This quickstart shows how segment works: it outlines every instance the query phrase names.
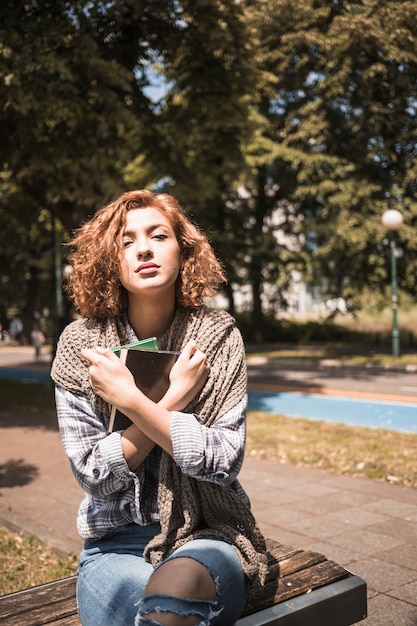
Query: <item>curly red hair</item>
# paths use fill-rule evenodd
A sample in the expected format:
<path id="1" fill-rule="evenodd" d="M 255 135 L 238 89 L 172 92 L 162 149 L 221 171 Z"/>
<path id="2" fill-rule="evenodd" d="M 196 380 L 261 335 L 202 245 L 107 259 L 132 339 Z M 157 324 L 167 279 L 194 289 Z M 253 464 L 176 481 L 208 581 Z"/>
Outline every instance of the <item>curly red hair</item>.
<path id="1" fill-rule="evenodd" d="M 77 309 L 83 317 L 101 319 L 111 316 L 119 316 L 127 310 L 127 292 L 120 282 L 120 263 L 123 250 L 122 237 L 126 222 L 126 211 L 141 208 L 156 208 L 169 219 L 180 247 L 181 261 L 181 268 L 176 285 L 176 297 L 177 305 L 186 308 L 194 308 L 201 305 L 205 297 L 213 296 L 226 279 L 223 269 L 207 239 L 189 219 L 175 198 L 171 195 L 163 193 L 156 194 L 148 190 L 139 190 L 126 193 L 113 202 L 97 211 L 95 215 L 78 230 L 74 238 L 68 245 L 73 248 L 71 259 L 72 269 L 67 287 L 68 294 Z"/>

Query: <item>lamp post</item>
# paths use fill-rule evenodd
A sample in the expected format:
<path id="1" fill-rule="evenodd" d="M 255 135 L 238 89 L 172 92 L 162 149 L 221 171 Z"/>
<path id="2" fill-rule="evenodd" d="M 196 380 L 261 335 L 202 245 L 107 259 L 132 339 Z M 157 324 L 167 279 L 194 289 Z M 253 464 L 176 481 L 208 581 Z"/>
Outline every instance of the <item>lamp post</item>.
<path id="1" fill-rule="evenodd" d="M 384 227 L 390 234 L 391 277 L 392 301 L 392 352 L 394 357 L 399 357 L 399 334 L 397 314 L 398 308 L 397 285 L 396 252 L 396 240 L 395 233 L 403 225 L 403 219 L 402 215 L 398 210 L 390 209 L 385 212 L 382 216 L 382 223 Z"/>

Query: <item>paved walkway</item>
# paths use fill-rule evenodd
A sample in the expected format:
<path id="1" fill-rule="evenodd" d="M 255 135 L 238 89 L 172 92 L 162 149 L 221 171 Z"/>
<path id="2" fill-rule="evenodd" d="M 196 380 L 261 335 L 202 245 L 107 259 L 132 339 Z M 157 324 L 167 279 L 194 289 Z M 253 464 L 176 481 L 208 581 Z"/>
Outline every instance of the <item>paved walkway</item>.
<path id="1" fill-rule="evenodd" d="M 324 471 L 271 462 L 247 456 L 240 478 L 252 501 L 253 510 L 264 533 L 274 539 L 300 548 L 317 550 L 366 580 L 368 584 L 368 618 L 359 624 L 366 626 L 417 626 L 417 490 L 363 478 L 340 476 Z M 10 527 L 28 532 L 66 552 L 79 550 L 82 545 L 75 528 L 76 511 L 82 494 L 73 477 L 61 445 L 54 414 L 24 413 L 0 409 L 1 444 L 0 449 L 0 520 Z"/>

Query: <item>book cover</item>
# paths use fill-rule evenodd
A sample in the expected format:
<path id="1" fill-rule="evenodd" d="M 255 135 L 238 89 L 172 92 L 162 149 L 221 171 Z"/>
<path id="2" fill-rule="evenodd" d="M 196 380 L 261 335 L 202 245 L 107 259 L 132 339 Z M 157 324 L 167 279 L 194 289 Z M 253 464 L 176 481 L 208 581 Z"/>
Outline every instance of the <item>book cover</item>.
<path id="1" fill-rule="evenodd" d="M 120 347 L 120 358 L 126 365 L 133 375 L 137 386 L 145 395 L 155 402 L 158 402 L 165 394 L 169 386 L 169 376 L 171 369 L 180 353 L 176 352 L 130 347 Z M 111 412 L 109 426 L 109 432 L 123 430 L 131 424 L 131 420 L 125 415 L 113 406 Z"/>
<path id="2" fill-rule="evenodd" d="M 113 350 L 116 354 L 116 355 L 120 357 L 121 348 L 140 347 L 144 349 L 154 349 L 154 350 L 158 349 L 157 337 L 151 337 L 141 340 L 140 340 L 127 344 L 113 348 Z"/>

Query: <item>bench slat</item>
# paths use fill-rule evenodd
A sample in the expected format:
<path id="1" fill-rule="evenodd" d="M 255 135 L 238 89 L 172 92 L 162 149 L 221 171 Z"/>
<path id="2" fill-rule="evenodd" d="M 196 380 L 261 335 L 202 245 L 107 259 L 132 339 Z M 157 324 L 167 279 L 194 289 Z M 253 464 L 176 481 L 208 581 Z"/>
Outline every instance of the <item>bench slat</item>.
<path id="1" fill-rule="evenodd" d="M 267 580 L 285 576 L 296 571 L 307 568 L 316 564 L 327 560 L 325 556 L 316 552 L 297 550 L 274 541 L 267 539 L 267 545 L 268 567 Z"/>
<path id="2" fill-rule="evenodd" d="M 5 626 L 22 626 L 26 624 L 33 626 L 40 626 L 51 623 L 68 626 L 79 626 L 80 622 L 78 618 L 76 604 L 76 576 L 48 583 L 11 594 L 2 597 L 0 603 L 0 623 Z"/>
<path id="3" fill-rule="evenodd" d="M 344 568 L 329 560 L 321 554 L 316 552 L 299 550 L 270 539 L 266 539 L 268 562 L 268 569 L 265 586 L 256 587 L 251 590 L 250 596 L 243 615 L 245 616 L 283 601 L 287 599 L 310 591 L 325 584 L 329 584 L 349 575 Z"/>
<path id="4" fill-rule="evenodd" d="M 324 561 L 312 565 L 306 569 L 296 571 L 284 576 L 266 583 L 263 587 L 258 587 L 253 589 L 243 615 L 245 616 L 263 608 L 267 608 L 273 605 L 318 588 L 345 578 L 351 575 L 344 568 L 331 561 Z"/>

